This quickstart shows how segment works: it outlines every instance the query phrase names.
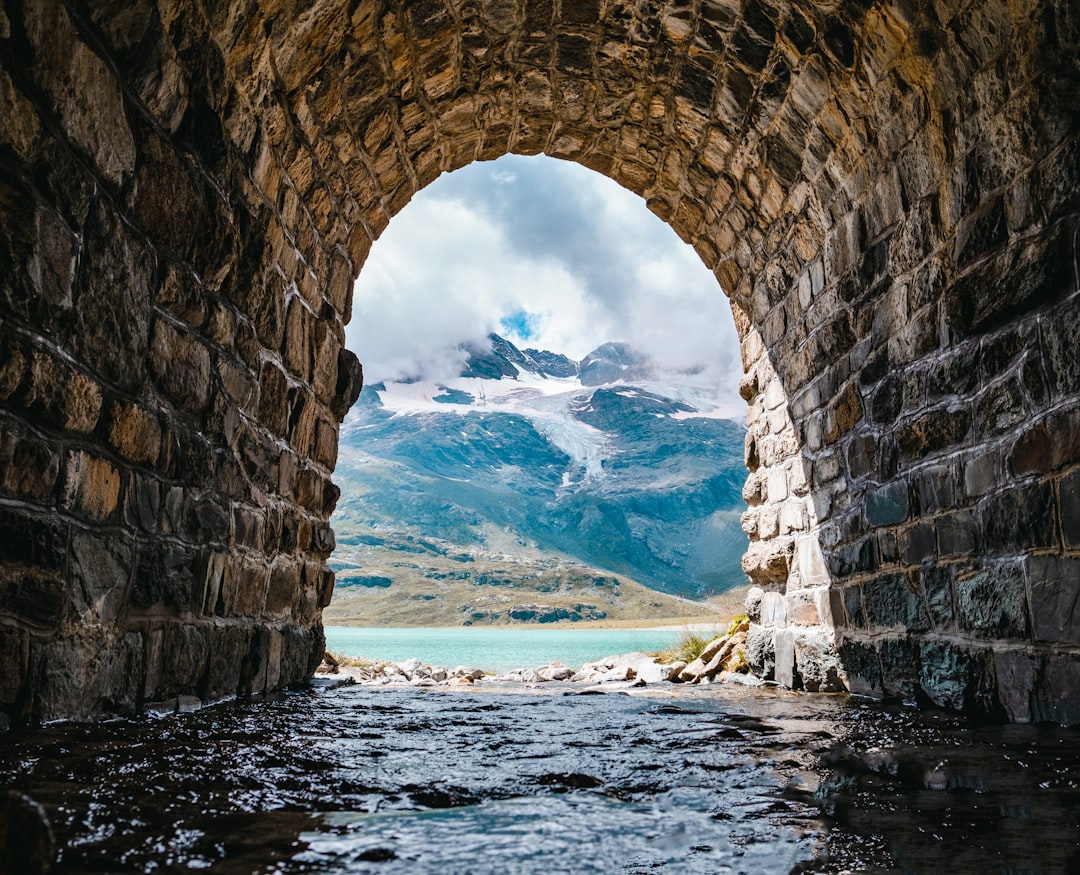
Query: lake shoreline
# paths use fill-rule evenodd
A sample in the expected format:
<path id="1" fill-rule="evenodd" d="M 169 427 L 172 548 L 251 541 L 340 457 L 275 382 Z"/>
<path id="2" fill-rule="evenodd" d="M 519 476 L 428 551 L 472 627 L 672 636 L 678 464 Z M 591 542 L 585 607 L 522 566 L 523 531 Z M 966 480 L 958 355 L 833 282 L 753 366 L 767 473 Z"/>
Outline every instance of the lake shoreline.
<path id="1" fill-rule="evenodd" d="M 345 623 L 338 620 L 325 628 L 366 629 L 399 629 L 440 631 L 455 630 L 510 630 L 526 632 L 533 631 L 601 631 L 606 630 L 632 632 L 636 631 L 661 632 L 703 632 L 715 629 L 724 630 L 730 621 L 730 616 L 718 614 L 714 617 L 708 616 L 662 618 L 655 621 L 629 620 L 606 620 L 550 623 L 517 623 L 474 625 L 384 625 L 374 626 L 358 623 Z"/>

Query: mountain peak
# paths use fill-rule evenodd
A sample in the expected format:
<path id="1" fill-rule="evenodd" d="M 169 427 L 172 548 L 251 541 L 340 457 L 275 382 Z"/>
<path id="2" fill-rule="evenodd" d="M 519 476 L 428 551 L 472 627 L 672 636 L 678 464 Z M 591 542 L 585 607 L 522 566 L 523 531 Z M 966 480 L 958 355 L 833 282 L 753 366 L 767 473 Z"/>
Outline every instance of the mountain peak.
<path id="1" fill-rule="evenodd" d="M 578 373 L 581 384 L 589 386 L 597 386 L 622 380 L 626 381 L 646 379 L 650 376 L 652 370 L 648 359 L 625 342 L 607 342 L 598 347 L 581 360 Z"/>
<path id="2" fill-rule="evenodd" d="M 474 343 L 461 346 L 468 356 L 459 376 L 488 379 L 517 378 L 523 370 L 544 377 L 554 377 L 563 378 L 577 376 L 578 365 L 564 355 L 535 349 L 520 350 L 514 344 L 492 332 L 488 337 L 489 347 L 484 349 Z"/>

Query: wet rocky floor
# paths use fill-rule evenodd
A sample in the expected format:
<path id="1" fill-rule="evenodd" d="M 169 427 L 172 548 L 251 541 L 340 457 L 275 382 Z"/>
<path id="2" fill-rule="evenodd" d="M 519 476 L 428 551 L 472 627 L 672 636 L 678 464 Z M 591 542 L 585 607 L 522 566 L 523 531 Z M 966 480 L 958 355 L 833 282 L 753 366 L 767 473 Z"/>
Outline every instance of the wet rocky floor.
<path id="1" fill-rule="evenodd" d="M 352 687 L 307 689 L 258 702 L 229 704 L 177 716 L 58 726 L 0 736 L 0 785 L 24 791 L 44 805 L 61 848 L 54 872 L 372 873 L 450 875 L 581 873 L 949 872 L 1080 873 L 1080 732 L 1052 727 L 972 725 L 959 717 L 878 706 L 844 697 L 713 687 L 662 686 L 600 693 L 566 685 L 472 690 Z"/>

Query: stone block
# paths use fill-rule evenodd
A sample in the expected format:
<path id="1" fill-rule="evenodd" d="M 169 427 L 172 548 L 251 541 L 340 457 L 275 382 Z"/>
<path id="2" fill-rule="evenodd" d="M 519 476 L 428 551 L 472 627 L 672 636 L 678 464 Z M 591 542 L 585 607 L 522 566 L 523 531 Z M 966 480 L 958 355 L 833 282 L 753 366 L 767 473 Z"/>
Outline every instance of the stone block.
<path id="1" fill-rule="evenodd" d="M 73 604 L 85 622 L 111 624 L 119 619 L 127 606 L 132 579 L 134 560 L 134 549 L 131 543 L 117 537 L 104 538 L 99 535 L 77 531 L 72 535 L 69 553 L 69 572 L 72 583 L 71 591 Z"/>
<path id="2" fill-rule="evenodd" d="M 1052 486 L 1048 483 L 1037 482 L 1014 488 L 991 497 L 980 508 L 984 532 L 983 547 L 988 552 L 1010 552 L 1038 547 L 1051 547 L 1057 542 L 1057 517 Z"/>
<path id="3" fill-rule="evenodd" d="M 975 408 L 975 430 L 980 436 L 993 438 L 1012 429 L 1028 417 L 1027 403 L 1018 380 L 1014 378 L 1010 378 L 989 388 L 978 397 Z"/>
<path id="4" fill-rule="evenodd" d="M 778 529 L 781 535 L 807 531 L 809 525 L 809 518 L 806 503 L 803 499 L 790 498 L 782 503 L 779 509 Z"/>
<path id="5" fill-rule="evenodd" d="M 878 440 L 875 435 L 863 434 L 852 439 L 848 445 L 846 452 L 848 464 L 848 473 L 852 479 L 858 479 L 865 476 L 876 469 L 876 464 Z"/>
<path id="6" fill-rule="evenodd" d="M 767 478 L 767 492 L 769 502 L 777 504 L 783 501 L 788 497 L 788 482 L 786 469 L 773 469 L 768 472 Z"/>
<path id="7" fill-rule="evenodd" d="M 9 711 L 19 698 L 26 678 L 28 662 L 28 634 L 23 630 L 5 625 L 0 625 L 0 711 Z"/>
<path id="8" fill-rule="evenodd" d="M 910 633 L 925 631 L 929 628 L 928 619 L 917 593 L 911 585 L 906 576 L 901 574 L 885 574 L 877 577 L 863 584 L 863 604 L 869 629 L 896 629 L 905 630 Z"/>
<path id="9" fill-rule="evenodd" d="M 202 695 L 201 682 L 204 677 L 209 648 L 209 638 L 208 627 L 172 622 L 165 626 L 161 678 L 155 697 L 162 698 L 198 691 L 198 696 Z"/>
<path id="10" fill-rule="evenodd" d="M 153 255 L 143 247 L 140 239 L 115 211 L 107 199 L 99 198 L 93 201 L 83 230 L 80 264 L 73 293 L 74 315 L 78 328 L 71 338 L 71 351 L 98 377 L 124 390 L 139 391 L 144 380 L 151 310 L 150 286 L 156 270 Z"/>
<path id="11" fill-rule="evenodd" d="M 262 563 L 251 559 L 245 559 L 241 562 L 232 564 L 223 581 L 223 598 L 226 612 L 230 615 L 240 617 L 252 617 L 260 615 L 264 609 L 270 576 L 270 569 Z"/>
<path id="12" fill-rule="evenodd" d="M 102 388 L 95 380 L 48 353 L 36 350 L 32 356 L 25 402 L 28 412 L 50 424 L 78 433 L 90 433 L 96 426 L 100 417 L 102 405 Z"/>
<path id="13" fill-rule="evenodd" d="M 895 422 L 900 413 L 903 403 L 903 386 L 899 379 L 893 376 L 889 376 L 884 380 L 874 393 L 870 400 L 870 420 L 876 424 L 890 426 Z"/>
<path id="14" fill-rule="evenodd" d="M 232 515 L 228 503 L 220 496 L 212 493 L 202 495 L 187 505 L 184 528 L 186 533 L 199 543 L 222 543 L 229 540 L 231 519 Z"/>
<path id="15" fill-rule="evenodd" d="M 823 554 L 819 535 L 816 532 L 796 537 L 796 559 L 801 587 L 816 587 L 829 585 L 830 580 L 829 571 Z"/>
<path id="16" fill-rule="evenodd" d="M 774 676 L 776 681 L 782 686 L 791 689 L 799 687 L 799 677 L 796 664 L 794 632 L 789 629 L 780 629 L 774 633 L 774 655 L 775 661 Z"/>
<path id="17" fill-rule="evenodd" d="M 36 4 L 26 10 L 26 33 L 35 50 L 35 71 L 38 82 L 50 97 L 65 135 L 89 157 L 97 170 L 108 182 L 119 188 L 134 169 L 136 157 L 135 143 L 129 127 L 119 84 L 106 63 L 78 37 L 78 31 L 64 7 Z"/>
<path id="18" fill-rule="evenodd" d="M 962 447 L 971 430 L 972 420 L 970 409 L 964 404 L 946 407 L 924 413 L 900 426 L 896 432 L 896 444 L 902 458 L 909 461 L 916 461 L 940 452 Z"/>
<path id="19" fill-rule="evenodd" d="M 301 381 L 308 382 L 311 377 L 313 361 L 314 319 L 304 305 L 300 297 L 296 296 L 289 301 L 287 313 L 284 340 L 281 351 L 284 364 Z"/>
<path id="20" fill-rule="evenodd" d="M 1041 676 L 1038 680 L 1031 701 L 1032 721 L 1037 722 L 1053 722 L 1072 726 L 1080 725 L 1080 704 L 1076 692 L 1080 687 L 1080 656 L 1073 653 L 1063 653 L 1051 657 L 1047 660 Z"/>
<path id="21" fill-rule="evenodd" d="M 155 532 L 159 528 L 162 508 L 161 485 L 154 476 L 131 471 L 128 479 L 124 500 L 124 520 L 126 525 L 147 533 Z"/>
<path id="22" fill-rule="evenodd" d="M 839 659 L 843 666 L 847 688 L 854 695 L 878 699 L 882 698 L 884 694 L 881 665 L 878 652 L 871 643 L 856 639 L 843 639 L 838 648 Z"/>
<path id="23" fill-rule="evenodd" d="M 839 592 L 847 625 L 854 628 L 866 628 L 866 619 L 862 604 L 862 590 L 859 585 L 843 587 Z"/>
<path id="24" fill-rule="evenodd" d="M 284 686 L 305 681 L 312 674 L 319 663 L 325 650 L 325 638 L 321 624 L 310 630 L 297 626 L 287 626 L 282 630 L 281 653 L 279 668 L 278 686 Z"/>
<path id="25" fill-rule="evenodd" d="M 1057 556 L 1033 556 L 1027 558 L 1025 568 L 1032 615 L 1032 631 L 1034 640 L 1075 645 L 1080 644 L 1080 558 Z"/>
<path id="26" fill-rule="evenodd" d="M 149 355 L 150 370 L 165 398 L 181 410 L 194 413 L 201 412 L 209 402 L 211 386 L 210 382 L 211 362 L 209 349 L 188 333 L 179 330 L 160 316 L 154 323 Z"/>
<path id="27" fill-rule="evenodd" d="M 301 587 L 302 564 L 282 556 L 277 559 L 272 566 L 265 604 L 265 611 L 271 615 L 287 615 L 297 602 Z"/>
<path id="28" fill-rule="evenodd" d="M 994 639 L 1023 638 L 1028 635 L 1027 595 L 1023 566 L 1012 563 L 987 566 L 968 575 L 957 575 L 954 586 L 958 626 L 973 637 Z"/>
<path id="29" fill-rule="evenodd" d="M 116 514 L 119 503 L 121 480 L 120 472 L 107 460 L 80 450 L 73 450 L 68 452 L 65 462 L 64 482 L 61 499 L 62 506 L 92 522 L 101 523 L 111 521 Z"/>
<path id="30" fill-rule="evenodd" d="M 818 607 L 817 591 L 801 589 L 787 595 L 785 599 L 787 603 L 786 610 L 788 621 L 794 626 L 818 626 L 823 622 Z"/>
<path id="31" fill-rule="evenodd" d="M 956 576 L 956 566 L 948 565 L 927 565 L 915 573 L 919 581 L 922 594 L 931 623 L 935 629 L 943 630 L 952 628 L 955 624 L 956 612 L 954 605 L 954 588 Z"/>
<path id="32" fill-rule="evenodd" d="M 919 471 L 913 478 L 913 492 L 915 496 L 915 505 L 920 514 L 927 514 L 955 505 L 956 494 L 953 465 L 938 465 Z"/>
<path id="33" fill-rule="evenodd" d="M 935 524 L 938 553 L 943 558 L 968 556 L 974 554 L 978 548 L 979 541 L 975 515 L 968 511 L 959 511 L 936 518 Z"/>
<path id="34" fill-rule="evenodd" d="M 158 246 L 175 253 L 191 252 L 197 241 L 198 232 L 209 224 L 206 200 L 200 178 L 174 146 L 142 127 L 138 168 L 128 197 L 130 206 L 139 225 Z M 210 237 L 216 242 L 216 238 L 224 235 L 220 233 Z"/>
<path id="35" fill-rule="evenodd" d="M 934 556 L 935 552 L 935 531 L 933 525 L 925 523 L 907 527 L 901 534 L 899 540 L 900 557 L 905 565 L 917 565 Z"/>
<path id="36" fill-rule="evenodd" d="M 1032 718 L 1032 695 L 1040 668 L 1038 658 L 1027 652 L 1016 650 L 994 651 L 994 669 L 997 681 L 998 701 L 1008 720 L 1014 723 L 1030 723 Z"/>
<path id="37" fill-rule="evenodd" d="M 900 543 L 897 534 L 894 530 L 880 530 L 876 533 L 876 537 L 879 559 L 881 564 L 886 565 L 892 563 L 900 562 Z"/>
<path id="38" fill-rule="evenodd" d="M 135 713 L 139 692 L 143 685 L 143 642 L 137 632 L 119 636 L 105 630 L 89 628 L 75 636 L 32 641 L 31 660 L 33 699 L 30 712 L 44 720 L 53 720 L 65 717 L 89 718 L 111 713 L 129 716 Z"/>
<path id="39" fill-rule="evenodd" d="M 811 692 L 839 692 L 847 689 L 843 676 L 843 671 L 834 642 L 829 634 L 822 629 L 798 630 L 794 636 L 795 660 L 797 675 L 802 687 Z"/>
<path id="40" fill-rule="evenodd" d="M 774 539 L 769 541 L 761 541 L 751 542 L 742 560 L 742 568 L 754 584 L 763 588 L 774 584 L 786 582 L 789 572 L 793 545 Z"/>
<path id="41" fill-rule="evenodd" d="M 1075 353 L 1077 339 L 1080 335 L 1080 296 L 1074 295 L 1066 303 L 1040 319 L 1043 343 L 1044 359 L 1052 394 L 1059 398 L 1068 396 L 1080 391 L 1080 362 Z"/>
<path id="42" fill-rule="evenodd" d="M 948 642 L 938 641 L 923 641 L 920 646 L 920 684 L 922 691 L 931 702 L 940 707 L 986 716 L 994 714 L 1000 704 L 996 686 L 994 653 L 990 651 L 970 650 Z"/>
<path id="43" fill-rule="evenodd" d="M 52 496 L 59 475 L 60 463 L 59 453 L 47 443 L 31 436 L 21 436 L 4 431 L 0 436 L 0 491 L 9 496 L 21 499 L 36 500 L 47 499 Z"/>
<path id="44" fill-rule="evenodd" d="M 115 400 L 110 404 L 108 418 L 109 441 L 124 457 L 133 462 L 152 466 L 157 462 L 161 448 L 162 429 L 157 416 L 139 405 L 126 401 Z"/>
<path id="45" fill-rule="evenodd" d="M 205 682 L 202 692 L 204 700 L 210 702 L 238 695 L 243 687 L 250 688 L 255 669 L 251 655 L 252 631 L 243 625 L 213 626 L 208 632 L 208 647 Z"/>
<path id="46" fill-rule="evenodd" d="M 746 599 L 744 605 L 744 609 L 747 616 L 751 622 L 756 624 L 760 623 L 763 610 L 765 592 L 759 586 L 751 586 L 747 591 Z"/>
<path id="47" fill-rule="evenodd" d="M 975 498 L 987 494 L 996 488 L 1001 482 L 998 463 L 998 454 L 992 451 L 984 451 L 967 459 L 963 465 L 964 487 L 965 494 L 969 497 Z"/>
<path id="48" fill-rule="evenodd" d="M 1080 469 L 1062 479 L 1059 487 L 1060 503 L 1060 516 L 1065 547 L 1074 549 L 1080 548 Z"/>
<path id="49" fill-rule="evenodd" d="M 775 662 L 775 630 L 752 624 L 748 632 L 746 651 L 747 662 L 752 672 L 759 677 L 768 680 L 774 678 Z"/>
<path id="50" fill-rule="evenodd" d="M 1012 446 L 1007 458 L 1008 469 L 1017 477 L 1033 473 L 1049 473 L 1080 461 L 1080 408 L 1057 411 L 1035 424 L 1021 435 Z"/>
<path id="51" fill-rule="evenodd" d="M 888 638 L 880 641 L 879 652 L 884 692 L 887 697 L 898 699 L 906 703 L 914 704 L 917 700 L 920 683 L 920 649 L 916 640 L 909 638 Z"/>
<path id="52" fill-rule="evenodd" d="M 786 597 L 782 592 L 768 591 L 763 594 L 761 605 L 761 625 L 768 627 L 777 627 L 786 626 L 788 619 Z"/>
<path id="53" fill-rule="evenodd" d="M 182 612 L 192 610 L 193 582 L 196 554 L 192 548 L 169 541 L 161 540 L 140 546 L 136 562 L 136 571 L 130 604 L 140 609 L 160 605 Z"/>
<path id="54" fill-rule="evenodd" d="M 202 327 L 206 321 L 207 307 L 205 292 L 192 272 L 176 264 L 170 264 L 165 267 L 164 276 L 154 295 L 154 302 L 160 307 L 194 328 Z"/>
<path id="55" fill-rule="evenodd" d="M 828 560 L 830 573 L 835 578 L 842 578 L 856 573 L 869 572 L 877 568 L 879 563 L 879 557 L 876 539 L 872 538 L 864 538 L 855 543 L 837 548 L 830 553 Z"/>

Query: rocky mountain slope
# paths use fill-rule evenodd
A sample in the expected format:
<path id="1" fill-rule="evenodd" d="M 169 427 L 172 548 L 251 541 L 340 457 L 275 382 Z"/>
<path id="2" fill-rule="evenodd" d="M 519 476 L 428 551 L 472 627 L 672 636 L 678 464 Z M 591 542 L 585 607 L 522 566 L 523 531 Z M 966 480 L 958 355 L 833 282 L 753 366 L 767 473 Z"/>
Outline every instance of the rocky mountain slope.
<path id="1" fill-rule="evenodd" d="M 744 428 L 713 407 L 708 389 L 687 375 L 667 376 L 652 372 L 648 362 L 624 344 L 604 344 L 580 362 L 549 352 L 519 348 L 493 334 L 488 348 L 469 348 L 458 379 L 436 383 L 420 379 L 368 386 L 343 426 L 336 479 L 343 492 L 333 522 L 339 544 L 331 560 L 338 586 L 326 622 L 475 623 L 687 616 L 696 611 L 685 599 L 701 600 L 745 583 L 739 561 L 747 543 L 740 527 Z"/>

